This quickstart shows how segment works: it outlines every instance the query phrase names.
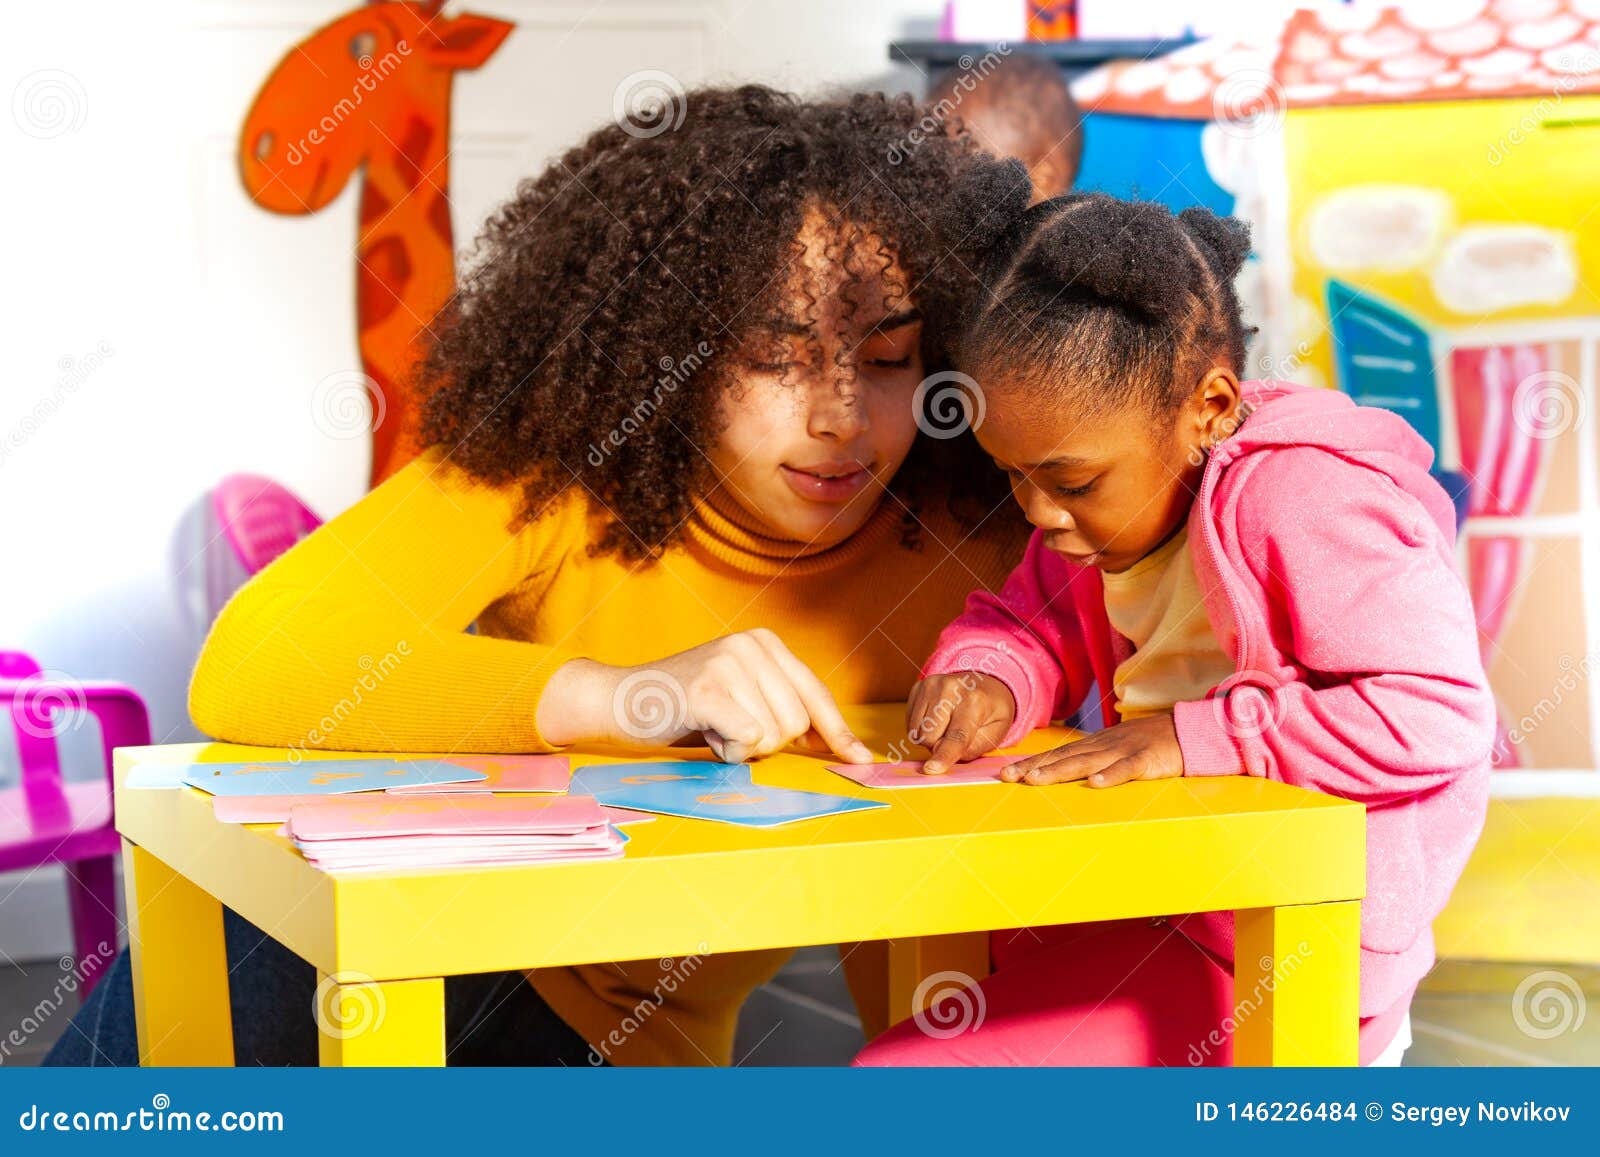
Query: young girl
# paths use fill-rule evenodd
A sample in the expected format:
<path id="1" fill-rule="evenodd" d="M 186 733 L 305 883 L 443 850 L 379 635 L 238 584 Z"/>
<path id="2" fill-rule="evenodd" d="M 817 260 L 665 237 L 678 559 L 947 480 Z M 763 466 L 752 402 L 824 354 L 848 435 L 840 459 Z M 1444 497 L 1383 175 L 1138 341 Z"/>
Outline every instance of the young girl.
<path id="1" fill-rule="evenodd" d="M 1368 888 L 1362 914 L 1360 1058 L 1398 1064 L 1412 991 L 1434 961 L 1430 922 L 1446 901 L 1483 823 L 1494 718 L 1466 589 L 1456 570 L 1452 503 L 1427 474 L 1432 452 L 1401 418 L 1329 391 L 1269 381 L 1241 382 L 1245 335 L 1232 283 L 1249 247 L 1245 228 L 1233 219 L 1092 195 L 1063 197 L 1029 209 L 1027 176 L 1015 165 L 984 170 L 958 195 L 951 229 L 984 249 L 982 295 L 960 339 L 955 364 L 981 384 L 988 410 L 976 437 L 1010 479 L 1015 498 L 1036 530 L 1023 562 L 997 595 L 979 591 L 942 635 L 909 702 L 908 720 L 931 751 L 929 773 L 1004 745 L 1075 708 L 1096 681 L 1107 727 L 1088 739 L 1012 763 L 1005 778 L 1034 786 L 1084 781 L 1093 788 L 1182 775 L 1258 775 L 1356 800 L 1368 806 Z M 904 1022 L 866 1049 L 861 1064 L 1225 1064 L 1230 1062 L 1232 913 L 1022 931 L 996 938 L 979 1030 L 941 1041 Z"/>
<path id="2" fill-rule="evenodd" d="M 943 332 L 957 312 L 958 267 L 938 262 L 927 221 L 973 154 L 966 143 L 937 138 L 905 150 L 923 110 L 878 96 L 810 104 L 758 87 L 691 93 L 675 130 L 607 126 L 522 187 L 490 222 L 461 294 L 434 327 L 427 453 L 273 564 L 229 602 L 199 658 L 190 694 L 196 725 L 222 740 L 299 749 L 538 753 L 589 740 L 658 748 L 691 739 L 736 762 L 801 741 L 851 760 L 871 759 L 836 704 L 898 699 L 910 692 L 921 656 L 975 585 L 998 586 L 1022 549 L 1024 527 L 989 515 L 1005 494 L 970 438 L 920 437 L 919 382 L 944 365 Z M 713 955 L 667 985 L 657 960 L 556 969 L 451 980 L 446 987 L 451 1062 L 729 1064 L 739 1005 L 785 961 L 787 952 Z M 241 1063 L 316 1063 L 312 972 L 267 937 L 229 918 L 236 1042 Z M 63 1061 L 129 1063 L 132 1002 L 125 957 L 63 1040 Z M 981 500 L 956 510 L 950 494 Z"/>

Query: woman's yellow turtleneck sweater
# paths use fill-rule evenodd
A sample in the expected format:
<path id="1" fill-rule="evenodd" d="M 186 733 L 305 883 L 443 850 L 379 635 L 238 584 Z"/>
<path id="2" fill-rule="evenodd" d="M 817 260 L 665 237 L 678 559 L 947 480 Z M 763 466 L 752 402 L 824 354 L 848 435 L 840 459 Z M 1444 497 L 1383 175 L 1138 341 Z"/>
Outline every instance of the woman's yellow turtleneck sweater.
<path id="1" fill-rule="evenodd" d="M 1000 586 L 1021 546 L 1007 508 L 970 535 L 940 509 L 924 511 L 918 547 L 903 544 L 903 506 L 890 497 L 847 542 L 822 550 L 760 536 L 702 503 L 685 524 L 683 536 L 653 564 L 588 553 L 605 520 L 577 482 L 537 520 L 514 530 L 522 492 L 480 484 L 433 450 L 409 465 L 254 577 L 223 609 L 199 657 L 189 695 L 195 725 L 219 739 L 249 744 L 355 750 L 511 753 L 552 750 L 535 728 L 536 706 L 552 672 L 575 656 L 623 666 L 644 663 L 737 631 L 769 627 L 847 704 L 904 699 L 941 628 L 958 614 L 968 591 Z M 765 951 L 708 958 L 620 1047 L 606 1046 L 605 1056 L 621 1064 L 729 1064 L 737 1013 L 747 995 L 776 972 L 789 953 Z M 654 960 L 540 970 L 529 977 L 554 1010 L 597 1047 L 659 987 L 659 965 Z"/>

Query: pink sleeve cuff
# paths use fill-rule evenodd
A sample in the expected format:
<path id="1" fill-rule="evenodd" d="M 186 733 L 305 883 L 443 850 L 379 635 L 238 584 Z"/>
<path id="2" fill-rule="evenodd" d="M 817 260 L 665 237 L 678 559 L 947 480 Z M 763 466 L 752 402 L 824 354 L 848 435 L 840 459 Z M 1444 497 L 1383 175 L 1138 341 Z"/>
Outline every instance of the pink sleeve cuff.
<path id="1" fill-rule="evenodd" d="M 1037 698 L 1026 668 L 1014 655 L 990 646 L 969 646 L 938 652 L 930 658 L 922 672 L 923 678 L 940 674 L 962 674 L 970 671 L 988 675 L 1001 681 L 1012 693 L 1016 707 L 1013 723 L 997 747 L 1009 747 L 1017 743 L 1044 720 L 1034 720 Z"/>
<path id="2" fill-rule="evenodd" d="M 1184 701 L 1174 705 L 1174 724 L 1183 759 L 1185 776 L 1230 775 L 1244 774 L 1246 770 L 1237 739 L 1229 732 L 1222 708 L 1222 700 L 1209 699 L 1200 701 Z"/>

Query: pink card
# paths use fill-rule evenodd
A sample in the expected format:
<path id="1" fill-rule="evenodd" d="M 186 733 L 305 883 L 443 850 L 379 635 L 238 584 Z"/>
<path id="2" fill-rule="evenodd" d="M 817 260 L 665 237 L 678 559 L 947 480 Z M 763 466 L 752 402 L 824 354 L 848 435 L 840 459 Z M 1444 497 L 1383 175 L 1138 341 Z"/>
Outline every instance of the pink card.
<path id="1" fill-rule="evenodd" d="M 298 804 L 314 804 L 324 802 L 334 797 L 319 795 L 219 796 L 213 797 L 215 817 L 219 822 L 248 824 L 255 823 L 282 822 L 289 818 L 291 807 Z"/>
<path id="2" fill-rule="evenodd" d="M 1024 757 L 1017 756 L 988 756 L 957 765 L 943 775 L 923 775 L 921 761 L 907 761 L 866 765 L 844 764 L 829 764 L 829 769 L 868 788 L 886 789 L 998 783 L 1000 769 Z"/>
<path id="3" fill-rule="evenodd" d="M 602 808 L 606 821 L 615 826 L 619 826 L 654 821 L 657 817 L 653 814 L 627 809 L 603 805 Z"/>
<path id="4" fill-rule="evenodd" d="M 391 797 L 386 792 L 383 796 L 353 797 L 325 800 L 293 808 L 287 825 L 296 841 L 308 841 L 408 835 L 576 834 L 606 823 L 600 804 L 592 797 L 563 795 L 534 799 L 488 796 Z"/>
<path id="5" fill-rule="evenodd" d="M 533 755 L 490 755 L 492 756 L 449 758 L 445 762 L 485 774 L 488 778 L 464 783 L 439 783 L 406 785 L 387 789 L 391 794 L 411 796 L 417 795 L 507 793 L 553 793 L 566 791 L 571 777 L 570 761 L 565 756 Z"/>

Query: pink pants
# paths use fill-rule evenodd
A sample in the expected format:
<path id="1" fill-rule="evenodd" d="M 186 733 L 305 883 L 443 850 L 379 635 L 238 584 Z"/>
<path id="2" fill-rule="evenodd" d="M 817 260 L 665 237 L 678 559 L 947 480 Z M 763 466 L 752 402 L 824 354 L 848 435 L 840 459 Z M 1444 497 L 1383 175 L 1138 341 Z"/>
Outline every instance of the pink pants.
<path id="1" fill-rule="evenodd" d="M 1230 962 L 1195 944 L 1166 923 L 1131 920 L 996 933 L 992 943 L 995 971 L 973 991 L 952 993 L 923 1016 L 900 1022 L 868 1045 L 853 1062 L 861 1066 L 1214 1066 L 1232 1064 L 1232 1027 L 1235 1016 Z M 1365 1065 L 1380 1054 L 1395 1035 L 1409 1005 L 1409 998 L 1393 1011 L 1361 1022 L 1361 1060 Z"/>

